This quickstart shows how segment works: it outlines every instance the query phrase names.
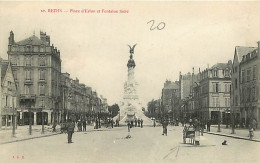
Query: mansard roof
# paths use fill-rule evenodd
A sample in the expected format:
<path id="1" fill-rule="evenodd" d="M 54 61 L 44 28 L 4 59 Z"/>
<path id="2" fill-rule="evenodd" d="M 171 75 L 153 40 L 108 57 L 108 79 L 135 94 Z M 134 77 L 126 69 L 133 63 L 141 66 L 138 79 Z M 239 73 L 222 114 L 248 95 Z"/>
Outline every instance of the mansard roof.
<path id="1" fill-rule="evenodd" d="M 258 48 L 254 47 L 250 47 L 236 46 L 235 48 L 238 59 L 238 62 L 241 62 L 244 55 L 248 54 L 249 53 L 250 53 L 256 49 Z"/>
<path id="2" fill-rule="evenodd" d="M 22 45 L 48 45 L 48 43 L 47 42 L 40 39 L 34 35 L 30 37 L 20 41 L 15 44 Z"/>
<path id="3" fill-rule="evenodd" d="M 176 83 L 172 82 L 171 83 L 167 85 L 162 89 L 179 89 L 179 87 Z"/>
<path id="4" fill-rule="evenodd" d="M 227 68 L 231 69 L 232 65 L 227 63 L 218 63 L 214 65 L 210 68 L 212 69 L 216 69 L 215 68 L 219 69 L 223 69 L 222 70 Z"/>

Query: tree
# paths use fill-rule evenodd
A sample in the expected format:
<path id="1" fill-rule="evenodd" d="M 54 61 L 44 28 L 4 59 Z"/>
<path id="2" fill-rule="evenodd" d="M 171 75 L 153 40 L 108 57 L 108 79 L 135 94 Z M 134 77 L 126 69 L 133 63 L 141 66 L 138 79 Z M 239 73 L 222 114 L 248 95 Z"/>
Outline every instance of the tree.
<path id="1" fill-rule="evenodd" d="M 108 106 L 108 109 L 109 113 L 113 116 L 111 117 L 116 117 L 114 116 L 118 115 L 119 109 L 120 111 L 118 104 L 113 104 L 112 106 Z"/>

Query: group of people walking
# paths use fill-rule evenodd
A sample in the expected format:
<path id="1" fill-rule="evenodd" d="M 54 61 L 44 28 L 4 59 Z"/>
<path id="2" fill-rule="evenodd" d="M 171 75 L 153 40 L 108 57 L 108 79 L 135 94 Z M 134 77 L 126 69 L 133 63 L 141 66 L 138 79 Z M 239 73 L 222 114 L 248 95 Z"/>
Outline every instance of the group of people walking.
<path id="1" fill-rule="evenodd" d="M 85 131 L 86 131 L 86 122 L 84 119 L 83 121 L 79 120 L 77 123 L 77 125 L 78 131 L 77 129 L 78 132 Z"/>

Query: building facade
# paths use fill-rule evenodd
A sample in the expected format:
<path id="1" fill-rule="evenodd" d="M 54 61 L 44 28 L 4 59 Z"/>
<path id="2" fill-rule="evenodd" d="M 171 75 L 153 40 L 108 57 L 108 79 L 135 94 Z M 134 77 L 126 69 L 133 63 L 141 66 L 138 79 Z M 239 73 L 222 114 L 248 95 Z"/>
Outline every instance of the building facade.
<path id="1" fill-rule="evenodd" d="M 200 77 L 199 76 L 200 80 L 199 84 L 200 88 L 199 99 L 200 99 L 199 104 L 200 108 L 199 112 L 201 113 L 201 118 L 205 121 L 210 119 L 211 120 L 213 124 L 217 124 L 220 120 L 223 124 L 226 121 L 230 121 L 230 98 L 231 80 L 231 76 L 232 62 L 228 60 L 228 63 L 218 63 L 214 65 L 210 68 L 208 68 L 203 71 L 199 73 Z"/>
<path id="2" fill-rule="evenodd" d="M 161 96 L 162 102 L 162 111 L 163 113 L 167 113 L 169 114 L 171 118 L 176 118 L 178 108 L 175 108 L 179 93 L 179 83 L 178 81 L 174 82 L 172 82 L 168 80 L 167 79 L 162 90 L 162 98 Z"/>
<path id="3" fill-rule="evenodd" d="M 18 104 L 17 106 L 18 101 L 17 94 L 17 90 L 12 70 L 11 63 L 8 61 L 2 60 L 0 57 L 0 64 L 1 72 L 0 70 L 1 75 L 0 84 L 1 82 L 0 91 L 0 98 L 1 96 L 0 105 L 1 106 L 0 115 L 1 119 L 0 124 L 0 130 L 3 126 L 7 127 L 12 125 L 12 123 L 16 123 L 17 119 L 17 110 Z"/>
<path id="4" fill-rule="evenodd" d="M 247 120 L 246 112 L 244 108 L 241 104 L 245 106 L 245 104 L 241 98 L 241 96 L 243 97 L 240 85 L 245 83 L 245 81 L 243 82 L 241 81 L 241 77 L 242 73 L 241 72 L 241 68 L 240 64 L 244 56 L 256 50 L 258 48 L 254 47 L 250 47 L 236 46 L 235 49 L 232 67 L 232 86 L 231 93 L 232 101 L 231 99 L 232 112 L 236 113 L 235 114 L 236 123 L 238 123 L 237 121 L 240 121 L 240 123 L 243 127 L 243 124 L 248 125 Z M 246 65 L 246 62 L 244 61 L 243 65 Z M 243 70 L 243 75 L 246 75 L 244 74 L 245 70 Z"/>
<path id="5" fill-rule="evenodd" d="M 14 38 L 14 34 L 11 30 L 9 38 L 8 52 L 8 58 L 11 62 L 13 69 L 14 78 L 18 89 L 19 99 L 19 106 L 20 106 L 18 110 L 21 124 L 29 124 L 30 115 L 34 125 L 43 123 L 45 124 L 58 123 L 60 122 L 61 110 L 60 82 L 61 68 L 61 64 L 60 53 L 58 49 L 52 45 L 50 45 L 50 37 L 46 33 L 40 32 L 40 39 L 34 35 L 30 37 L 20 41 L 16 42 Z"/>
<path id="6" fill-rule="evenodd" d="M 260 124 L 260 93 L 260 74 L 259 67 L 260 63 L 259 54 L 260 46 L 260 42 L 258 42 L 258 47 L 247 53 L 247 54 L 243 55 L 240 63 L 239 68 L 240 76 L 239 81 L 240 99 L 239 97 L 240 102 L 241 120 L 241 125 L 244 126 L 248 127 L 252 122 L 252 120 L 256 120 L 257 123 Z M 236 101 L 236 96 L 234 99 L 235 103 Z M 234 85 L 236 84 L 235 82 Z"/>

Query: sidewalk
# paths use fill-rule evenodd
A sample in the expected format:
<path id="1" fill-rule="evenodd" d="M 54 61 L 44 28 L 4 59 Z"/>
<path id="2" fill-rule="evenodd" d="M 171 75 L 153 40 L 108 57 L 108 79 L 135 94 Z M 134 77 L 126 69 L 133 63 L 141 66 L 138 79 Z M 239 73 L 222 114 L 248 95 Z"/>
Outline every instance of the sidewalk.
<path id="1" fill-rule="evenodd" d="M 221 125 L 221 132 L 217 132 L 218 128 L 218 126 L 217 125 L 213 125 L 209 128 L 212 130 L 208 133 L 206 129 L 204 131 L 205 133 L 217 135 L 231 137 L 239 139 L 249 140 L 249 133 L 248 129 L 236 128 L 235 129 L 235 134 L 231 134 L 232 130 L 230 126 L 229 125 L 229 129 L 228 127 L 227 129 L 225 125 Z M 252 141 L 260 142 L 260 130 L 256 130 L 255 132 L 254 130 L 254 136 Z"/>
<path id="2" fill-rule="evenodd" d="M 16 130 L 15 131 L 15 137 L 12 137 L 12 127 L 9 126 L 9 127 L 5 129 L 3 126 L 1 131 L 0 129 L 0 144 L 4 144 L 9 143 L 20 141 L 37 138 L 43 137 L 60 134 L 60 127 L 61 126 L 57 125 L 56 130 L 56 132 L 52 132 L 52 126 L 49 126 L 45 125 L 44 128 L 44 134 L 40 133 L 42 132 L 42 126 L 40 125 L 32 125 L 32 135 L 29 135 L 29 126 L 27 125 L 25 126 L 18 126 Z"/>

